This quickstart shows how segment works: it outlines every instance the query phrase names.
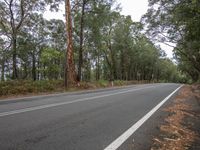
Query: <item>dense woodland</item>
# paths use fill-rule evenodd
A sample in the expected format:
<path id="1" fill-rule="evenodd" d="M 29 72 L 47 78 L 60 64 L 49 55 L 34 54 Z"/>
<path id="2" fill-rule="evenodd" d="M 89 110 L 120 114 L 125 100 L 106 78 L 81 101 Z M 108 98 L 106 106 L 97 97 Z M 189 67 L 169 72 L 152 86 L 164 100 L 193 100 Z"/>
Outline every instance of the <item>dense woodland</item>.
<path id="1" fill-rule="evenodd" d="M 84 81 L 88 82 L 98 80 L 142 80 L 158 82 L 177 82 L 198 81 L 200 77 L 200 0 L 149 0 L 149 10 L 143 17 L 140 22 L 133 22 L 130 16 L 125 16 L 120 14 L 120 5 L 114 0 L 48 0 L 0 0 L 0 68 L 1 82 L 9 80 L 69 80 L 74 80 L 74 82 Z M 65 5 L 66 11 L 65 15 L 66 21 L 56 19 L 48 20 L 43 17 L 43 13 L 50 6 L 51 11 L 57 11 L 61 5 Z M 159 47 L 154 44 L 160 42 L 174 47 L 174 57 L 176 60 L 171 60 L 167 58 L 165 52 Z"/>

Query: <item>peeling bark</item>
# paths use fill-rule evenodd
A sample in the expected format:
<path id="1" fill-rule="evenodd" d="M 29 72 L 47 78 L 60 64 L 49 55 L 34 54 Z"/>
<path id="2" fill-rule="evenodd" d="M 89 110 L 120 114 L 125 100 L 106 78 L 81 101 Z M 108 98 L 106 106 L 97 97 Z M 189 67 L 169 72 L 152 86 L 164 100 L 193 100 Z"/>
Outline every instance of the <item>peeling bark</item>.
<path id="1" fill-rule="evenodd" d="M 72 26 L 71 11 L 70 0 L 65 0 L 65 9 L 66 13 L 65 11 L 66 18 L 67 40 L 67 47 L 66 58 L 65 75 L 65 87 L 69 87 L 71 85 L 75 85 L 77 82 L 77 77 L 75 69 L 73 52 L 73 48 L 72 31 Z"/>

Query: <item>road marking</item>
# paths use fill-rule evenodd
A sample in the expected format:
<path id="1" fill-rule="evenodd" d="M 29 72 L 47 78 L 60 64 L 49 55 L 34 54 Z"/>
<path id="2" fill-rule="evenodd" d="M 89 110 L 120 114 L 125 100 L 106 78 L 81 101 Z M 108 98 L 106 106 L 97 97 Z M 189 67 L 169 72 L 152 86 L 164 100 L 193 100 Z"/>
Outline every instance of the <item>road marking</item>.
<path id="1" fill-rule="evenodd" d="M 148 120 L 167 100 L 169 100 L 170 97 L 180 89 L 183 85 L 182 85 L 175 90 L 162 101 L 149 112 L 138 121 L 131 127 L 127 130 L 115 140 L 109 145 L 103 150 L 116 150 L 131 136 L 138 128 L 144 124 L 144 122 Z"/>
<path id="2" fill-rule="evenodd" d="M 32 107 L 16 110 L 5 112 L 0 113 L 0 117 L 8 116 L 16 114 L 20 114 L 21 113 L 33 111 L 37 110 L 41 110 L 42 109 L 54 107 L 64 105 L 72 104 L 78 102 L 88 101 L 94 99 L 102 98 L 103 97 L 107 97 L 115 95 L 122 94 L 135 91 L 146 89 L 154 87 L 157 87 L 155 86 L 147 86 L 149 87 L 144 87 L 135 89 L 127 90 L 128 91 L 123 91 L 115 93 L 103 95 L 91 97 L 79 99 L 71 101 L 65 102 L 56 103 L 52 104 L 44 105 Z"/>

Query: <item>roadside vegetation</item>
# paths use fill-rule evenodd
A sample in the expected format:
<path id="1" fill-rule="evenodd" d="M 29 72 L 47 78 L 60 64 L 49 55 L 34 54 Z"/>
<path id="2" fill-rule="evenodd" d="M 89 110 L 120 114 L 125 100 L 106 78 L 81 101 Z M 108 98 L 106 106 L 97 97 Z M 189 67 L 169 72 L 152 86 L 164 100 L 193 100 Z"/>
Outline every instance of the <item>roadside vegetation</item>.
<path id="1" fill-rule="evenodd" d="M 136 81 L 140 83 L 164 82 L 191 83 L 199 81 L 200 68 L 199 37 L 200 34 L 199 29 L 200 24 L 199 20 L 199 1 L 178 1 L 174 4 L 173 1 L 162 1 L 156 0 L 150 1 L 150 7 L 146 15 L 144 15 L 140 23 L 132 21 L 131 16 L 125 16 L 120 14 L 120 8 L 116 0 L 81 0 L 75 1 L 65 0 L 65 4 L 60 0 L 33 0 L 25 1 L 1 0 L 0 6 L 0 95 L 35 93 L 64 91 L 64 89 L 78 88 L 95 86 L 106 87 L 110 85 L 111 81 L 114 81 L 114 85 L 123 85 L 127 82 Z M 66 21 L 53 19 L 48 20 L 42 15 L 49 6 L 51 11 L 57 11 L 60 5 L 66 5 L 65 15 Z M 172 60 L 166 57 L 166 54 L 156 42 L 174 45 L 174 58 L 177 60 Z M 160 7 L 153 7 L 156 5 Z"/>
<path id="2" fill-rule="evenodd" d="M 178 94 L 175 98 L 172 105 L 163 110 L 170 114 L 165 119 L 165 123 L 163 124 L 159 127 L 160 131 L 159 135 L 155 136 L 153 140 L 153 144 L 151 148 L 151 150 L 167 150 L 171 149 L 182 150 L 190 149 L 195 150 L 199 149 L 200 145 L 200 132 L 199 128 L 200 122 L 200 85 L 195 85 L 191 86 L 187 85 L 180 90 Z"/>
<path id="3" fill-rule="evenodd" d="M 188 80 L 190 80 L 193 82 L 199 82 L 200 80 L 200 22 L 200 0 L 164 0 L 166 1 L 160 0 L 149 0 L 149 8 L 147 13 L 143 16 L 142 21 L 144 25 L 148 28 L 146 32 L 151 40 L 154 41 L 160 42 L 173 48 L 174 56 L 177 62 L 178 69 L 186 74 Z"/>
<path id="4" fill-rule="evenodd" d="M 69 92 L 83 90 L 92 90 L 102 88 L 107 88 L 111 87 L 124 86 L 136 84 L 143 84 L 152 83 L 154 82 L 144 81 L 130 81 L 116 80 L 112 82 L 106 80 L 102 80 L 90 82 L 83 82 L 85 81 L 80 82 L 78 86 L 74 86 L 69 88 L 66 90 L 64 86 L 64 81 L 62 80 L 44 80 L 40 81 L 24 80 L 16 80 L 12 81 L 13 80 L 9 81 L 0 82 L 0 99 L 2 99 L 12 97 L 18 97 L 25 96 L 49 94 L 64 92 Z"/>

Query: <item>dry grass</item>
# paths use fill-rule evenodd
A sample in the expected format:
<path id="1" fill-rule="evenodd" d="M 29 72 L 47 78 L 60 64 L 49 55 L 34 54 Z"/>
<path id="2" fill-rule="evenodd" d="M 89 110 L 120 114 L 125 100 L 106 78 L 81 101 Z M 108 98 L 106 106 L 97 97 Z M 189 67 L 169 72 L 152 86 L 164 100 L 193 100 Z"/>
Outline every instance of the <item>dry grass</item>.
<path id="1" fill-rule="evenodd" d="M 102 80 L 90 82 L 80 82 L 79 87 L 78 85 L 65 89 L 63 80 L 51 80 L 53 81 L 47 80 L 36 81 L 26 80 L 17 80 L 15 81 L 9 81 L 1 82 L 0 80 L 0 99 L 13 98 L 28 96 L 40 95 L 44 95 L 48 94 L 57 93 L 68 91 L 68 92 L 84 90 L 88 90 L 101 88 L 112 87 L 112 83 L 106 80 Z M 127 81 L 117 80 L 113 82 L 113 86 L 122 86 L 134 84 L 139 84 L 150 83 L 147 81 Z"/>

